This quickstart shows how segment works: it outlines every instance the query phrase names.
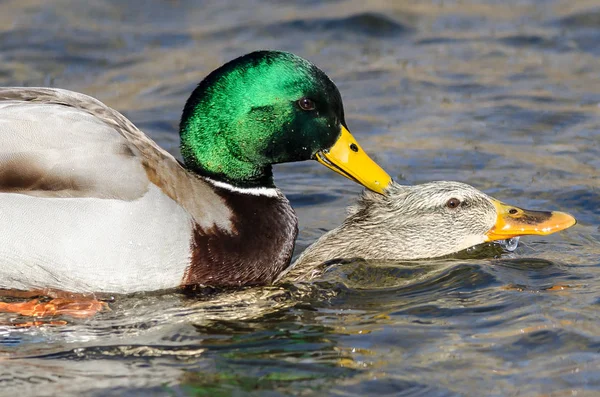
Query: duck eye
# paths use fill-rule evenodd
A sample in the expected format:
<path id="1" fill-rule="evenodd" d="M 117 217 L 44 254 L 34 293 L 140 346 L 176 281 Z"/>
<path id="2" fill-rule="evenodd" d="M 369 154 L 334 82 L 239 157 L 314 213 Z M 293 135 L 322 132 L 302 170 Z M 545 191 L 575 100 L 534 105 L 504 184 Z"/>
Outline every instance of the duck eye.
<path id="1" fill-rule="evenodd" d="M 300 98 L 302 99 L 298 100 L 298 105 L 302 110 L 306 111 L 310 111 L 315 109 L 316 108 L 315 103 L 314 101 L 308 98 Z"/>
<path id="2" fill-rule="evenodd" d="M 451 209 L 457 208 L 461 203 L 459 199 L 455 198 L 452 198 L 447 201 L 446 206 Z"/>

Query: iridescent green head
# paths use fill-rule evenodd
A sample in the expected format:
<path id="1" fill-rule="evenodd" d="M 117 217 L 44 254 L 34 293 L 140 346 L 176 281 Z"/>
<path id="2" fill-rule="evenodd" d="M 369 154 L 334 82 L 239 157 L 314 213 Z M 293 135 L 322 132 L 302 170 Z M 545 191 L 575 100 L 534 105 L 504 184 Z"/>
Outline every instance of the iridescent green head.
<path id="1" fill-rule="evenodd" d="M 231 61 L 213 72 L 202 81 L 189 98 L 185 106 L 180 124 L 181 150 L 186 167 L 200 174 L 241 187 L 273 186 L 271 164 L 314 159 L 321 153 L 333 147 L 340 138 L 345 125 L 343 106 L 339 90 L 326 74 L 308 61 L 289 53 L 273 51 L 260 51 L 251 53 Z"/>

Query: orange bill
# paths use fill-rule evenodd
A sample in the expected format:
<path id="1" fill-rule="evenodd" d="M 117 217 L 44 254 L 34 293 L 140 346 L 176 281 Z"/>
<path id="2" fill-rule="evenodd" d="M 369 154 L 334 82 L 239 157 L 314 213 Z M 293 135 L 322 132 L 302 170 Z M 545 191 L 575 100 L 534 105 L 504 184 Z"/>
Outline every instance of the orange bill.
<path id="1" fill-rule="evenodd" d="M 548 235 L 568 228 L 576 224 L 576 219 L 567 213 L 555 211 L 556 212 L 526 210 L 513 206 L 508 205 L 494 199 L 492 200 L 497 212 L 497 218 L 494 227 L 486 233 L 487 241 L 501 240 L 524 235 Z"/>
<path id="2" fill-rule="evenodd" d="M 342 126 L 342 131 L 340 137 L 330 149 L 321 151 L 316 154 L 316 160 L 332 170 L 358 183 L 375 192 L 382 194 L 391 182 L 391 177 L 376 163 L 369 157 L 346 128 Z"/>

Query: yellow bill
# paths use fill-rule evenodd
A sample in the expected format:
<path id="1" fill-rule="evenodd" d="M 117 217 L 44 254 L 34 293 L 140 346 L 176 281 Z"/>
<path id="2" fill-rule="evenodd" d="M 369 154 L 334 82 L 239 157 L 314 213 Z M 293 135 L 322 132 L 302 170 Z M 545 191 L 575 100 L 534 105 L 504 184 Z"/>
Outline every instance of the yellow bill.
<path id="1" fill-rule="evenodd" d="M 321 151 L 316 154 L 317 161 L 334 171 L 356 182 L 377 193 L 383 194 L 385 189 L 392 181 L 390 176 L 376 163 L 367 155 L 347 129 L 343 125 L 340 137 L 330 149 Z"/>
<path id="2" fill-rule="evenodd" d="M 497 218 L 494 227 L 486 233 L 487 241 L 501 240 L 524 235 L 548 235 L 568 228 L 576 224 L 576 219 L 572 216 L 564 212 L 532 211 L 523 209 L 505 204 L 492 198 L 492 200 L 497 212 Z"/>

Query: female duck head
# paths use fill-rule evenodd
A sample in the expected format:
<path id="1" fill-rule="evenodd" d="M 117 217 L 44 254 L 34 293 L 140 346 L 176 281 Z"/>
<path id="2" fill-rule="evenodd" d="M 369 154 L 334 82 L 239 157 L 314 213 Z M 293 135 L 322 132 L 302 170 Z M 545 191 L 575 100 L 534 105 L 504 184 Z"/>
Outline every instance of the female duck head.
<path id="1" fill-rule="evenodd" d="M 488 241 L 502 240 L 524 235 L 548 235 L 572 226 L 577 222 L 571 215 L 561 212 L 532 211 L 505 204 L 464 183 L 440 181 L 413 186 L 403 186 L 392 183 L 388 188 L 385 196 L 365 191 L 357 206 L 350 208 L 348 216 L 341 226 L 325 234 L 305 251 L 288 271 L 280 276 L 279 280 L 305 280 L 318 275 L 324 262 L 335 259 L 348 258 L 357 258 L 381 260 L 412 260 L 446 256 Z"/>
<path id="2" fill-rule="evenodd" d="M 316 159 L 330 168 L 380 194 L 391 181 L 390 177 L 364 153 L 345 127 L 344 113 L 341 96 L 335 84 L 319 69 L 308 61 L 289 53 L 272 51 L 258 51 L 238 58 L 217 69 L 202 81 L 189 98 L 184 109 L 180 126 L 182 154 L 187 167 L 201 174 L 242 187 L 273 186 L 271 164 Z"/>
<path id="3" fill-rule="evenodd" d="M 414 259 L 438 257 L 458 252 L 478 244 L 526 235 L 548 235 L 572 226 L 577 222 L 571 215 L 561 212 L 539 211 L 525 210 L 502 202 L 489 196 L 469 185 L 457 182 L 439 181 L 413 186 L 390 185 L 387 197 L 365 193 L 357 207 L 351 210 L 353 214 L 344 222 L 344 226 L 353 229 L 370 226 L 378 229 L 372 236 L 387 238 L 387 253 L 380 252 L 389 259 Z"/>

